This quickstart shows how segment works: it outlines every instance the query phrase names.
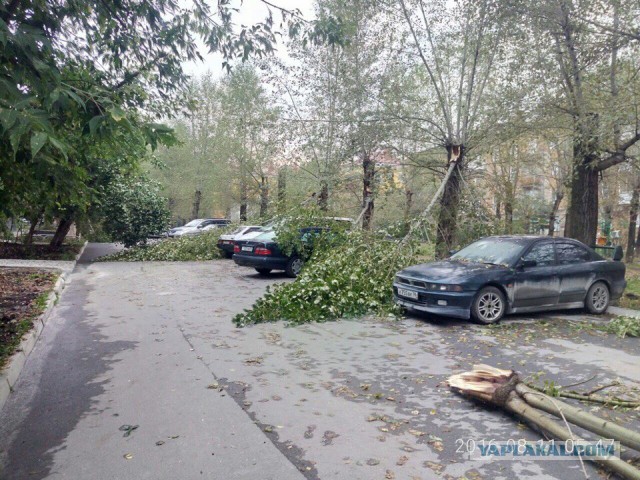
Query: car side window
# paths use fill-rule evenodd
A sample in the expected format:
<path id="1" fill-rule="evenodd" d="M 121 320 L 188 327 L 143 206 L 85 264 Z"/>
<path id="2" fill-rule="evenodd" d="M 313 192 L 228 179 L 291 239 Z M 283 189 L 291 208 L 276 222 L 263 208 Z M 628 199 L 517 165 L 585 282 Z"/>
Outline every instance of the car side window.
<path id="1" fill-rule="evenodd" d="M 546 266 L 555 264 L 555 256 L 554 251 L 553 244 L 549 242 L 545 243 L 539 243 L 533 246 L 531 250 L 522 257 L 522 260 L 533 260 L 537 262 L 537 266 Z"/>
<path id="2" fill-rule="evenodd" d="M 558 243 L 556 246 L 559 264 L 563 265 L 583 263 L 591 260 L 591 255 L 586 249 L 577 245 L 570 243 Z"/>

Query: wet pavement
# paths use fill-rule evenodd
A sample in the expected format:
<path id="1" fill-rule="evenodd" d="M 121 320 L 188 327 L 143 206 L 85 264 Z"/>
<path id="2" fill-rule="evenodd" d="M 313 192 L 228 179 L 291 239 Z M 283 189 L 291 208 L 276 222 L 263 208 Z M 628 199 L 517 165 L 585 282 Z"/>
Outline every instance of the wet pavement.
<path id="1" fill-rule="evenodd" d="M 443 381 L 451 374 L 484 363 L 518 370 L 542 386 L 546 382 L 564 385 L 589 380 L 575 389 L 587 390 L 617 380 L 631 388 L 640 381 L 640 340 L 620 339 L 588 327 L 603 320 L 576 313 L 512 317 L 495 327 L 482 327 L 459 321 L 429 318 L 370 318 L 288 327 L 281 322 L 236 329 L 231 322 L 233 315 L 250 306 L 271 283 L 287 281 L 283 276 L 261 277 L 228 261 L 192 263 L 89 263 L 78 266 L 4 410 L 0 414 L 0 464 L 4 465 L 1 479 L 143 479 L 209 478 L 240 479 L 415 479 L 448 478 L 487 479 L 540 478 L 583 479 L 584 475 L 578 461 L 485 461 L 468 459 L 465 451 L 471 440 L 540 439 L 536 433 L 504 413 L 451 394 Z M 618 420 L 636 430 L 640 427 L 638 412 L 617 412 L 604 408 L 586 407 L 605 417 Z M 124 425 L 139 425 L 127 438 L 119 428 Z M 599 478 L 601 473 L 587 464 L 588 478 Z"/>

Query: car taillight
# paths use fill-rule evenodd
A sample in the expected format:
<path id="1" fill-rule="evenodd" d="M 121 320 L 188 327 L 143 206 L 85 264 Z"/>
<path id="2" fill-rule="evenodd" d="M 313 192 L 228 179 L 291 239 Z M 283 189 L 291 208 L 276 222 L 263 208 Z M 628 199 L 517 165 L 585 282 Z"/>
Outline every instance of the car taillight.
<path id="1" fill-rule="evenodd" d="M 268 249 L 263 247 L 257 247 L 256 249 L 255 247 L 254 253 L 257 255 L 267 256 L 272 254 L 271 250 Z"/>
<path id="2" fill-rule="evenodd" d="M 241 250 L 239 245 L 237 244 L 235 244 L 233 249 L 234 253 L 240 253 Z"/>

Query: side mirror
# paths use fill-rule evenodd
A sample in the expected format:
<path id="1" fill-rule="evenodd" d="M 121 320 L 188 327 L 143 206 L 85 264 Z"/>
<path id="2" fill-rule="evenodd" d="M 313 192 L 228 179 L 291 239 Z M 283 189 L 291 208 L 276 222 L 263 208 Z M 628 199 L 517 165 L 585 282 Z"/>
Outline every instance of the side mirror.
<path id="1" fill-rule="evenodd" d="M 532 268 L 538 265 L 536 260 L 521 260 L 518 266 L 522 269 L 524 270 L 525 269 Z"/>
<path id="2" fill-rule="evenodd" d="M 458 251 L 459 250 L 451 250 L 447 253 L 449 253 L 449 256 L 451 256 L 455 255 Z"/>
<path id="3" fill-rule="evenodd" d="M 614 261 L 621 261 L 623 258 L 624 254 L 622 246 L 617 245 L 614 249 L 613 257 L 612 257 Z"/>

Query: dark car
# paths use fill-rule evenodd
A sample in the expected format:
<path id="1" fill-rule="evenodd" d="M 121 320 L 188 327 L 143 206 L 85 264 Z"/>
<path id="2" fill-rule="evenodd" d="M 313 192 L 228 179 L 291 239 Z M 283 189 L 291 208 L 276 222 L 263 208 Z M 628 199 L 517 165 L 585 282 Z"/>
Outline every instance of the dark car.
<path id="1" fill-rule="evenodd" d="M 572 239 L 528 236 L 499 236 L 485 238 L 473 243 L 451 256 L 448 260 L 412 266 L 397 273 L 393 286 L 394 297 L 397 304 L 408 309 L 465 319 L 471 318 L 479 323 L 488 324 L 498 322 L 505 314 L 559 309 L 584 308 L 595 314 L 605 313 L 611 300 L 620 298 L 626 286 L 625 265 L 621 262 L 622 254 L 621 247 L 615 254 L 614 261 L 606 260 L 585 245 Z"/>
<path id="2" fill-rule="evenodd" d="M 239 241 L 235 243 L 233 259 L 236 264 L 247 267 L 253 267 L 256 271 L 262 275 L 266 275 L 275 270 L 281 270 L 285 272 L 288 277 L 296 278 L 301 271 L 308 253 L 294 252 L 288 255 L 283 252 L 277 243 L 275 231 L 271 230 L 260 235 L 250 240 Z M 314 235 L 318 234 L 326 229 L 319 227 L 309 227 L 300 229 L 301 239 L 311 247 L 311 240 Z"/>

